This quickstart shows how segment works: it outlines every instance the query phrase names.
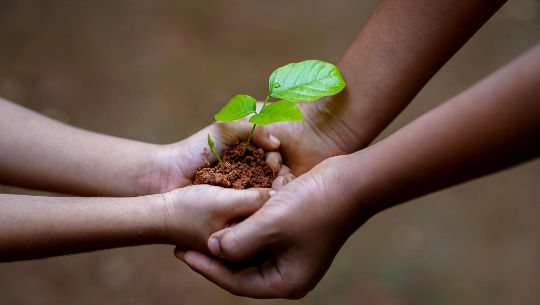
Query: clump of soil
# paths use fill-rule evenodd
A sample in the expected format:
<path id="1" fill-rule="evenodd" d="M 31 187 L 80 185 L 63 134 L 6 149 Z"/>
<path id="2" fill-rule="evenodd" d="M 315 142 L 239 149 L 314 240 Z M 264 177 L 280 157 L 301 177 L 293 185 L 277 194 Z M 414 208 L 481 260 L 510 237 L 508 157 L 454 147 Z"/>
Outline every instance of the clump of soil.
<path id="1" fill-rule="evenodd" d="M 245 143 L 236 143 L 224 151 L 222 158 L 223 162 L 201 168 L 195 173 L 194 184 L 209 184 L 229 188 L 239 189 L 256 188 L 267 188 L 271 187 L 275 174 L 264 159 L 264 151 L 260 148 L 249 145 L 244 156 L 241 157 Z"/>

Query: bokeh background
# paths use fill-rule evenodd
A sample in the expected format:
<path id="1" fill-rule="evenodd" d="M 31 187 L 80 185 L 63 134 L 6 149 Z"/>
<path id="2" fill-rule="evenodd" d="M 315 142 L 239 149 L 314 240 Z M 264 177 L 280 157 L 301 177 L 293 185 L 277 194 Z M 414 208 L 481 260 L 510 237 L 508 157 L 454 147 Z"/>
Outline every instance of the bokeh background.
<path id="1" fill-rule="evenodd" d="M 264 98 L 270 71 L 289 62 L 312 58 L 336 62 L 366 21 L 377 1 L 273 1 L 119 0 L 115 1 L 1 0 L 0 5 L 0 96 L 67 123 L 99 132 L 155 143 L 174 142 L 211 123 L 213 115 L 233 94 L 242 93 Z M 505 171 L 404 204 L 377 215 L 351 237 L 320 284 L 305 298 L 293 303 L 303 304 L 540 304 L 540 159 Z M 0 304 L 288 304 L 294 301 L 275 300 L 263 301 L 232 296 L 192 272 L 173 257 L 171 246 L 145 246 L 0 265 Z M 540 41 L 540 2 L 533 0 L 514 0 L 505 5 L 428 84 L 399 118 L 385 131 L 384 136 L 466 88 Z M 42 194 L 12 187 L 0 186 L 0 192 Z"/>

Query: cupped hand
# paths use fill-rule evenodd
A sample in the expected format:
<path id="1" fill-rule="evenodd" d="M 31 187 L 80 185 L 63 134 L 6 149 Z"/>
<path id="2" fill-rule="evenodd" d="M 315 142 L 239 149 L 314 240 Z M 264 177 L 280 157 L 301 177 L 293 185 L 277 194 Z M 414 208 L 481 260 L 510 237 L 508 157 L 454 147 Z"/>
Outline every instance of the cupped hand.
<path id="1" fill-rule="evenodd" d="M 179 142 L 160 146 L 156 149 L 147 163 L 141 166 L 137 174 L 138 194 L 151 194 L 168 192 L 174 189 L 191 185 L 196 170 L 206 165 L 207 161 L 211 163 L 216 162 L 216 158 L 210 152 L 206 136 L 210 134 L 215 144 L 215 150 L 221 155 L 226 147 L 247 139 L 252 127 L 245 119 L 234 122 L 216 122 Z M 271 168 L 281 177 L 276 179 L 273 187 L 277 189 L 293 178 L 287 167 L 283 166 L 281 155 L 276 151 L 281 143 L 265 129 L 255 128 L 253 144 L 267 151 L 266 160 Z"/>
<path id="2" fill-rule="evenodd" d="M 162 206 L 163 216 L 163 229 L 165 242 L 181 248 L 192 249 L 208 253 L 207 240 L 212 233 L 223 229 L 254 213 L 270 198 L 269 189 L 255 188 L 243 190 L 236 190 L 207 185 L 195 185 L 174 190 L 162 195 L 163 200 Z"/>
<path id="3" fill-rule="evenodd" d="M 275 151 L 279 149 L 280 154 L 272 153 L 268 154 L 267 161 L 272 169 L 279 171 L 282 160 L 287 165 L 279 174 L 285 176 L 290 171 L 297 176 L 308 171 L 317 164 L 330 157 L 350 153 L 366 145 L 340 118 L 340 109 L 335 107 L 329 107 L 326 99 L 307 103 L 298 103 L 305 121 L 284 122 L 263 126 L 256 126 L 252 141 L 256 145 L 268 151 Z M 137 175 L 137 194 L 149 194 L 166 192 L 179 187 L 190 185 L 195 171 L 206 164 L 206 157 L 211 162 L 215 162 L 215 157 L 209 153 L 207 142 L 207 134 L 211 135 L 215 143 L 216 151 L 220 154 L 227 147 L 237 142 L 246 140 L 253 125 L 246 118 L 235 122 L 216 122 L 182 141 L 172 144 L 160 146 L 152 155 L 152 159 L 141 167 Z M 276 179 L 273 187 L 277 189 L 292 179 L 292 174 L 285 177 Z M 262 108 L 262 103 L 258 103 L 258 108 Z M 333 101 L 333 105 L 340 104 Z"/>
<path id="4" fill-rule="evenodd" d="M 311 102 L 297 103 L 302 112 L 304 121 L 282 122 L 264 126 L 258 126 L 260 133 L 253 136 L 255 140 L 265 140 L 257 137 L 271 134 L 279 139 L 280 145 L 279 149 L 284 162 L 292 171 L 297 176 L 306 172 L 322 161 L 330 157 L 351 153 L 365 146 L 368 139 L 362 141 L 357 134 L 350 129 L 347 124 L 340 119 L 340 109 L 334 106 L 329 107 L 328 99 L 323 99 Z M 334 101 L 340 96 L 335 96 L 332 105 L 340 104 Z M 258 108 L 263 105 L 259 102 Z"/>
<path id="5" fill-rule="evenodd" d="M 194 251 L 176 250 L 176 255 L 193 269 L 218 285 L 234 294 L 258 298 L 301 298 L 315 286 L 327 270 L 342 245 L 354 230 L 372 215 L 359 209 L 355 197 L 348 193 L 348 185 L 351 181 L 342 179 L 347 176 L 347 159 L 351 156 L 341 156 L 328 159 L 284 187 L 276 194 L 259 210 L 241 223 L 213 234 L 208 243 L 209 249 L 216 258 Z M 226 262 L 243 262 L 260 252 L 272 252 L 272 258 L 256 265 L 239 268 Z"/>

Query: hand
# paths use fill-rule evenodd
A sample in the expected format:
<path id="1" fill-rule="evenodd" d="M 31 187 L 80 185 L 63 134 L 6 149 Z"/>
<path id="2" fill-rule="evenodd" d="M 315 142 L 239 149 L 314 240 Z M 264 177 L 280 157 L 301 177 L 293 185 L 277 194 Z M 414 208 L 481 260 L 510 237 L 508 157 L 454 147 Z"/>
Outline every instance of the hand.
<path id="1" fill-rule="evenodd" d="M 150 160 L 141 166 L 137 175 L 138 194 L 150 194 L 167 192 L 180 187 L 191 185 L 193 177 L 197 169 L 206 165 L 207 157 L 209 162 L 216 162 L 215 157 L 210 153 L 207 141 L 207 135 L 210 134 L 215 143 L 215 149 L 220 155 L 225 148 L 232 145 L 236 142 L 246 140 L 252 127 L 245 119 L 234 122 L 216 122 L 179 142 L 167 145 L 158 146 L 152 154 Z M 281 176 L 286 176 L 276 180 L 273 187 L 277 189 L 293 178 L 292 174 L 288 175 L 289 169 L 281 166 L 282 160 L 280 154 L 274 151 L 279 148 L 279 140 L 269 134 L 268 130 L 256 128 L 254 135 L 253 144 L 267 151 L 266 159 L 270 167 Z"/>
<path id="2" fill-rule="evenodd" d="M 194 185 L 163 194 L 164 231 L 167 243 L 186 249 L 194 249 L 208 253 L 207 240 L 212 233 L 223 229 L 236 222 L 241 218 L 247 217 L 259 209 L 269 197 L 269 189 L 258 189 L 236 190 L 207 185 Z"/>
<path id="3" fill-rule="evenodd" d="M 268 151 L 280 150 L 280 153 L 267 153 L 267 161 L 273 170 L 279 171 L 279 177 L 275 180 L 272 188 L 279 189 L 294 178 L 293 174 L 298 175 L 304 173 L 323 160 L 329 157 L 349 153 L 357 149 L 359 140 L 333 112 L 340 112 L 334 108 L 332 113 L 326 106 L 328 101 L 319 101 L 312 103 L 300 103 L 299 107 L 303 110 L 304 121 L 278 123 L 265 126 L 257 126 L 252 140 L 254 144 Z M 246 141 L 253 124 L 248 123 L 248 118 L 233 122 L 216 122 L 182 141 L 172 144 L 160 146 L 151 154 L 152 158 L 141 167 L 137 176 L 138 194 L 145 194 L 162 193 L 191 184 L 194 173 L 199 168 L 204 166 L 207 154 L 210 162 L 215 162 L 215 157 L 209 153 L 207 142 L 207 134 L 211 135 L 215 143 L 216 152 L 221 153 L 227 147 L 238 141 Z M 280 168 L 282 161 L 282 156 L 287 165 Z M 341 101 L 331 101 L 336 105 Z M 262 107 L 262 103 L 258 103 L 258 108 Z"/>
<path id="4" fill-rule="evenodd" d="M 338 106 L 346 104 L 340 100 L 342 94 L 308 103 L 297 103 L 303 113 L 304 121 L 284 122 L 257 127 L 261 133 L 254 135 L 254 140 L 259 140 L 257 136 L 263 136 L 267 134 L 271 134 L 280 140 L 280 152 L 284 161 L 295 175 L 303 174 L 322 161 L 330 157 L 351 153 L 367 145 L 371 139 L 366 135 L 356 135 L 343 121 L 340 114 L 343 110 Z M 259 103 L 260 108 L 263 103 Z"/>
<path id="5" fill-rule="evenodd" d="M 270 250 L 274 257 L 257 266 L 236 268 L 223 261 L 195 251 L 184 252 L 180 249 L 175 250 L 176 255 L 193 269 L 218 285 L 234 294 L 260 298 L 282 297 L 287 298 L 301 298 L 314 287 L 329 267 L 333 259 L 350 234 L 372 215 L 367 211 L 358 211 L 356 207 L 357 195 L 348 193 L 350 180 L 344 180 L 340 177 L 347 177 L 348 155 L 328 159 L 287 185 L 268 201 L 263 207 L 250 217 L 239 224 L 213 234 L 209 240 L 208 246 L 213 254 L 225 260 L 233 262 L 242 262 L 265 250 Z"/>

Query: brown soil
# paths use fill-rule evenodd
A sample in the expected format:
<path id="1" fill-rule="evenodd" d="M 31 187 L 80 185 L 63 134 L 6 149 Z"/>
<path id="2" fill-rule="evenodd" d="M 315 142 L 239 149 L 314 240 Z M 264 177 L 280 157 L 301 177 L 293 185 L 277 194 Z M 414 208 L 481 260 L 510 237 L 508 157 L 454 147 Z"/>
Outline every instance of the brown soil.
<path id="1" fill-rule="evenodd" d="M 222 158 L 223 162 L 201 168 L 195 173 L 194 184 L 209 184 L 229 188 L 239 189 L 254 188 L 267 188 L 271 187 L 275 174 L 264 159 L 264 151 L 260 148 L 249 145 L 244 156 L 240 157 L 245 143 L 238 143 L 224 150 Z"/>

